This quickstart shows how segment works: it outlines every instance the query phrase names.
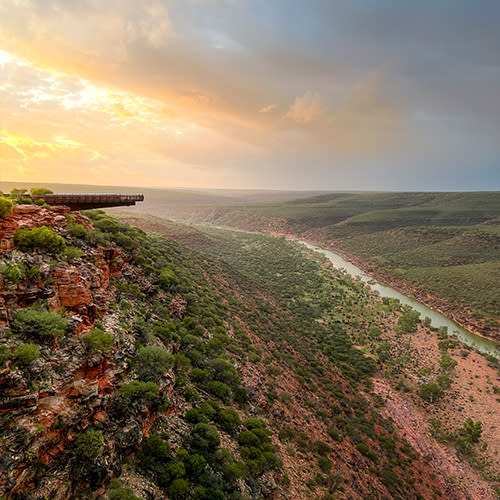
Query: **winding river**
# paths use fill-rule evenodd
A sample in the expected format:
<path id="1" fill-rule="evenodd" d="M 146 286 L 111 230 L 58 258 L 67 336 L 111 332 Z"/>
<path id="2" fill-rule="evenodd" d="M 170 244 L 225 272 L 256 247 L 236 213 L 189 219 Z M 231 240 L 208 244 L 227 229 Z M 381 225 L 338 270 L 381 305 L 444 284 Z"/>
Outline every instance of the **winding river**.
<path id="1" fill-rule="evenodd" d="M 333 264 L 337 269 L 343 269 L 352 276 L 359 279 L 368 284 L 371 288 L 379 293 L 381 297 L 385 297 L 397 299 L 402 303 L 410 306 L 421 314 L 421 319 L 427 316 L 431 319 L 433 327 L 448 327 L 448 333 L 462 342 L 485 354 L 491 355 L 500 359 L 500 353 L 497 342 L 483 338 L 463 328 L 447 317 L 423 304 L 405 295 L 390 287 L 375 280 L 359 268 L 339 255 L 331 251 L 312 245 L 306 241 L 295 239 L 290 239 L 326 256 Z"/>

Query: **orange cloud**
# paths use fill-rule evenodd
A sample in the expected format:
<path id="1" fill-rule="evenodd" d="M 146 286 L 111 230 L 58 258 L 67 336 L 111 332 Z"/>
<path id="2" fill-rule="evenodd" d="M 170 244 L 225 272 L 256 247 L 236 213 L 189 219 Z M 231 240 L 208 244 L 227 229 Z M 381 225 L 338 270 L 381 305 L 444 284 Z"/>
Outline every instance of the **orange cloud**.
<path id="1" fill-rule="evenodd" d="M 28 136 L 12 134 L 4 130 L 0 132 L 0 146 L 6 151 L 11 151 L 10 155 L 1 155 L 0 159 L 12 159 L 12 151 L 14 154 L 14 158 L 21 159 L 27 161 L 38 159 L 46 159 L 58 157 L 65 154 L 80 151 L 86 152 L 90 155 L 90 159 L 94 159 L 100 157 L 100 153 L 87 147 L 86 145 L 62 136 L 53 137 L 53 141 L 43 141 L 34 139 Z"/>

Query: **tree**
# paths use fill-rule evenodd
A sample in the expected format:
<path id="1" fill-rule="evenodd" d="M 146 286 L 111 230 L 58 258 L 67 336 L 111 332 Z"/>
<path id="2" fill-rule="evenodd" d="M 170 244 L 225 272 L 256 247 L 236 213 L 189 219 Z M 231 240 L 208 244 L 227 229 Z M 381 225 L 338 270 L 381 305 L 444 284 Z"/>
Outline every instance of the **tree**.
<path id="1" fill-rule="evenodd" d="M 84 343 L 85 343 L 91 352 L 105 352 L 109 350 L 113 344 L 113 338 L 111 334 L 107 333 L 102 330 L 98 328 L 94 328 L 87 334 L 83 338 Z"/>
<path id="2" fill-rule="evenodd" d="M 56 254 L 61 253 L 65 250 L 66 246 L 64 238 L 54 233 L 51 228 L 44 226 L 32 229 L 18 229 L 14 236 L 14 245 L 22 251 L 27 252 L 37 248 L 46 250 L 50 253 Z"/>
<path id="3" fill-rule="evenodd" d="M 19 365 L 23 366 L 27 366 L 40 357 L 40 352 L 38 346 L 34 344 L 29 343 L 20 345 L 13 351 L 13 357 Z"/>
<path id="4" fill-rule="evenodd" d="M 47 188 L 40 187 L 42 188 L 31 188 L 30 190 L 30 194 L 34 196 L 42 196 L 46 194 L 53 194 L 53 191 Z"/>
<path id="5" fill-rule="evenodd" d="M 96 430 L 88 430 L 81 434 L 80 434 L 76 440 L 74 454 L 81 459 L 95 460 L 99 455 L 104 444 L 103 432 Z"/>
<path id="6" fill-rule="evenodd" d="M 453 381 L 447 374 L 441 374 L 437 376 L 436 381 L 439 386 L 443 389 L 448 389 L 450 388 Z"/>
<path id="7" fill-rule="evenodd" d="M 53 312 L 41 311 L 34 309 L 28 309 L 18 312 L 11 326 L 14 333 L 25 335 L 32 338 L 43 337 L 50 335 L 60 337 L 65 335 L 67 327 L 67 320 L 61 316 Z"/>
<path id="8" fill-rule="evenodd" d="M 397 325 L 397 331 L 400 333 L 408 333 L 416 331 L 416 329 L 420 315 L 418 311 L 413 310 L 409 310 L 399 317 Z"/>
<path id="9" fill-rule="evenodd" d="M 447 354 L 443 354 L 439 362 L 441 368 L 442 368 L 445 373 L 449 373 L 450 372 L 456 367 L 457 363 L 457 361 L 452 358 L 448 355 Z"/>
<path id="10" fill-rule="evenodd" d="M 432 403 L 436 399 L 440 398 L 444 396 L 444 392 L 437 384 L 433 382 L 425 383 L 420 385 L 419 391 L 419 395 L 424 399 Z"/>
<path id="11" fill-rule="evenodd" d="M 482 422 L 477 420 L 476 424 L 469 416 L 465 422 L 461 431 L 461 432 L 465 437 L 465 439 L 471 443 L 476 443 L 480 440 L 482 433 Z"/>
<path id="12" fill-rule="evenodd" d="M 161 348 L 153 346 L 149 346 L 140 349 L 135 362 L 136 371 L 139 378 L 144 381 L 149 381 L 156 382 L 165 372 L 173 367 L 174 361 L 173 355 Z"/>
<path id="13" fill-rule="evenodd" d="M 11 201 L 8 199 L 2 196 L 0 196 L 0 219 L 6 218 L 10 213 L 12 209 L 13 205 Z"/>
<path id="14" fill-rule="evenodd" d="M 216 428 L 211 425 L 203 423 L 198 423 L 195 427 L 193 433 L 192 432 L 191 447 L 196 451 L 198 451 L 201 455 L 206 456 L 214 452 L 220 445 L 220 439 Z"/>

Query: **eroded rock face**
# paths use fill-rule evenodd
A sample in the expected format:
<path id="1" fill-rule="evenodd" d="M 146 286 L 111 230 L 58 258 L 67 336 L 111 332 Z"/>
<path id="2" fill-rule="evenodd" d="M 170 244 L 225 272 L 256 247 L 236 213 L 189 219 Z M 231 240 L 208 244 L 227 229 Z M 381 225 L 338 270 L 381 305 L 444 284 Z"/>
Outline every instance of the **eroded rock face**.
<path id="1" fill-rule="evenodd" d="M 57 292 L 59 304 L 64 307 L 76 310 L 80 310 L 84 307 L 92 303 L 93 299 L 90 289 L 90 285 L 77 267 L 73 266 L 67 267 L 59 267 L 53 275 Z"/>
<path id="2" fill-rule="evenodd" d="M 126 261 L 121 251 L 116 248 L 93 247 L 85 244 L 82 249 L 84 253 L 83 258 L 75 264 L 70 264 L 62 257 L 50 257 L 42 251 L 35 251 L 25 254 L 16 250 L 14 246 L 14 236 L 17 230 L 22 228 L 31 229 L 45 225 L 64 237 L 69 219 L 82 225 L 88 230 L 94 229 L 88 218 L 78 213 L 70 213 L 68 207 L 54 207 L 50 210 L 35 205 L 17 205 L 8 217 L 0 220 L 0 257 L 6 262 L 17 264 L 21 263 L 26 269 L 38 268 L 39 272 L 32 276 L 26 276 L 16 284 L 0 278 L 0 329 L 8 327 L 11 312 L 19 308 L 27 307 L 36 302 L 46 302 L 50 311 L 57 312 L 63 309 L 79 316 L 78 327 L 89 327 L 100 313 L 105 312 L 110 279 L 120 273 Z M 53 265 L 56 258 L 57 264 Z"/>

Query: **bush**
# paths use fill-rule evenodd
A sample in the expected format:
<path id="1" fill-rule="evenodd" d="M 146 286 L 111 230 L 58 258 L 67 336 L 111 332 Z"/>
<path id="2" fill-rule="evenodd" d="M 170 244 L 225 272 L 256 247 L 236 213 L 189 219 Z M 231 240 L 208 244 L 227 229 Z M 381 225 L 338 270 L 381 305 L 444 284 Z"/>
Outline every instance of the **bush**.
<path id="1" fill-rule="evenodd" d="M 419 390 L 419 395 L 424 399 L 432 403 L 436 399 L 443 397 L 444 393 L 442 389 L 434 382 L 424 383 L 420 385 Z"/>
<path id="2" fill-rule="evenodd" d="M 161 485 L 167 485 L 176 479 L 183 478 L 186 474 L 185 466 L 183 462 L 176 461 L 169 464 L 165 467 L 160 477 L 160 481 L 159 481 Z"/>
<path id="3" fill-rule="evenodd" d="M 0 345 L 0 367 L 9 359 L 11 355 L 10 351 L 7 346 L 3 345 Z"/>
<path id="4" fill-rule="evenodd" d="M 167 290 L 173 289 L 179 282 L 178 278 L 173 270 L 169 268 L 166 268 L 160 273 L 159 278 L 160 285 Z"/>
<path id="5" fill-rule="evenodd" d="M 7 263 L 6 265 L 2 266 L 1 270 L 2 278 L 7 281 L 18 284 L 26 276 L 25 269 L 23 264 L 17 265 L 13 263 Z"/>
<path id="6" fill-rule="evenodd" d="M 169 497 L 175 500 L 183 498 L 188 494 L 189 490 L 189 483 L 184 479 L 175 479 L 171 484 L 168 489 Z"/>
<path id="7" fill-rule="evenodd" d="M 130 401 L 141 399 L 149 400 L 154 399 L 157 395 L 159 391 L 158 385 L 152 382 L 145 382 L 134 381 L 123 385 L 118 389 L 118 393 L 121 397 L 126 399 Z"/>
<path id="8" fill-rule="evenodd" d="M 157 435 L 153 435 L 144 441 L 141 448 L 138 453 L 139 462 L 142 469 L 153 470 L 169 461 L 170 457 L 170 445 Z"/>
<path id="9" fill-rule="evenodd" d="M 218 398 L 225 402 L 229 402 L 231 398 L 231 391 L 230 387 L 225 384 L 221 382 L 215 381 L 210 381 L 206 386 L 206 390 Z"/>
<path id="10" fill-rule="evenodd" d="M 139 378 L 144 381 L 157 381 L 165 372 L 173 367 L 174 361 L 173 355 L 161 348 L 153 346 L 149 346 L 140 349 L 135 362 L 136 371 Z"/>
<path id="11" fill-rule="evenodd" d="M 66 259 L 70 262 L 81 257 L 83 253 L 81 249 L 78 248 L 73 246 L 68 246 L 70 247 L 65 247 L 63 254 Z"/>
<path id="12" fill-rule="evenodd" d="M 324 456 L 320 456 L 318 459 L 318 465 L 322 472 L 327 473 L 330 471 L 333 464 L 331 460 Z"/>
<path id="13" fill-rule="evenodd" d="M 42 338 L 49 335 L 60 337 L 65 335 L 67 327 L 67 320 L 61 316 L 55 313 L 33 309 L 23 310 L 18 312 L 11 326 L 14 333 L 25 335 L 34 338 Z"/>
<path id="14" fill-rule="evenodd" d="M 68 232 L 72 237 L 79 238 L 84 238 L 87 232 L 85 228 L 82 224 L 77 223 L 73 221 L 69 221 L 66 227 L 66 228 Z"/>
<path id="15" fill-rule="evenodd" d="M 216 420 L 219 425 L 221 429 L 231 434 L 232 434 L 241 423 L 238 413 L 234 409 L 230 408 L 228 409 L 224 409 L 220 411 L 217 415 Z"/>
<path id="16" fill-rule="evenodd" d="M 192 434 L 191 443 L 191 448 L 196 451 L 198 451 L 201 455 L 206 456 L 213 453 L 220 445 L 220 439 L 216 428 L 211 425 L 204 423 L 197 423 Z"/>
<path id="17" fill-rule="evenodd" d="M 42 196 L 48 194 L 53 194 L 53 191 L 47 188 L 42 188 L 44 187 L 40 188 L 31 188 L 30 190 L 30 194 L 33 196 Z"/>
<path id="18" fill-rule="evenodd" d="M 26 344 L 22 344 L 15 349 L 13 353 L 13 357 L 16 361 L 18 363 L 23 366 L 27 366 L 40 357 L 40 352 L 38 346 L 34 344 L 28 343 Z"/>
<path id="19" fill-rule="evenodd" d="M 0 196 L 0 219 L 6 218 L 11 212 L 13 206 L 12 202 L 8 199 L 2 196 Z"/>
<path id="20" fill-rule="evenodd" d="M 331 453 L 332 450 L 330 446 L 326 443 L 320 440 L 318 440 L 313 443 L 313 448 L 315 452 L 322 456 L 325 456 Z"/>
<path id="21" fill-rule="evenodd" d="M 103 432 L 96 430 L 88 430 L 81 434 L 80 434 L 76 440 L 74 454 L 80 459 L 95 460 L 99 455 L 104 444 Z"/>
<path id="22" fill-rule="evenodd" d="M 112 335 L 98 328 L 94 328 L 87 334 L 83 336 L 83 340 L 87 347 L 91 352 L 105 352 L 109 350 L 113 344 L 113 339 Z"/>
<path id="23" fill-rule="evenodd" d="M 65 240 L 60 236 L 56 234 L 47 226 L 42 226 L 34 229 L 18 229 L 14 236 L 14 242 L 17 248 L 26 252 L 37 248 L 42 249 L 54 254 L 62 253 L 66 247 Z"/>
<path id="24" fill-rule="evenodd" d="M 399 318 L 397 324 L 397 331 L 403 333 L 408 333 L 416 331 L 417 326 L 420 315 L 419 311 L 411 310 L 406 312 L 401 316 Z"/>
<path id="25" fill-rule="evenodd" d="M 107 493 L 109 500 L 140 500 L 134 493 L 132 489 L 123 486 L 120 481 L 116 479 L 111 479 Z"/>

